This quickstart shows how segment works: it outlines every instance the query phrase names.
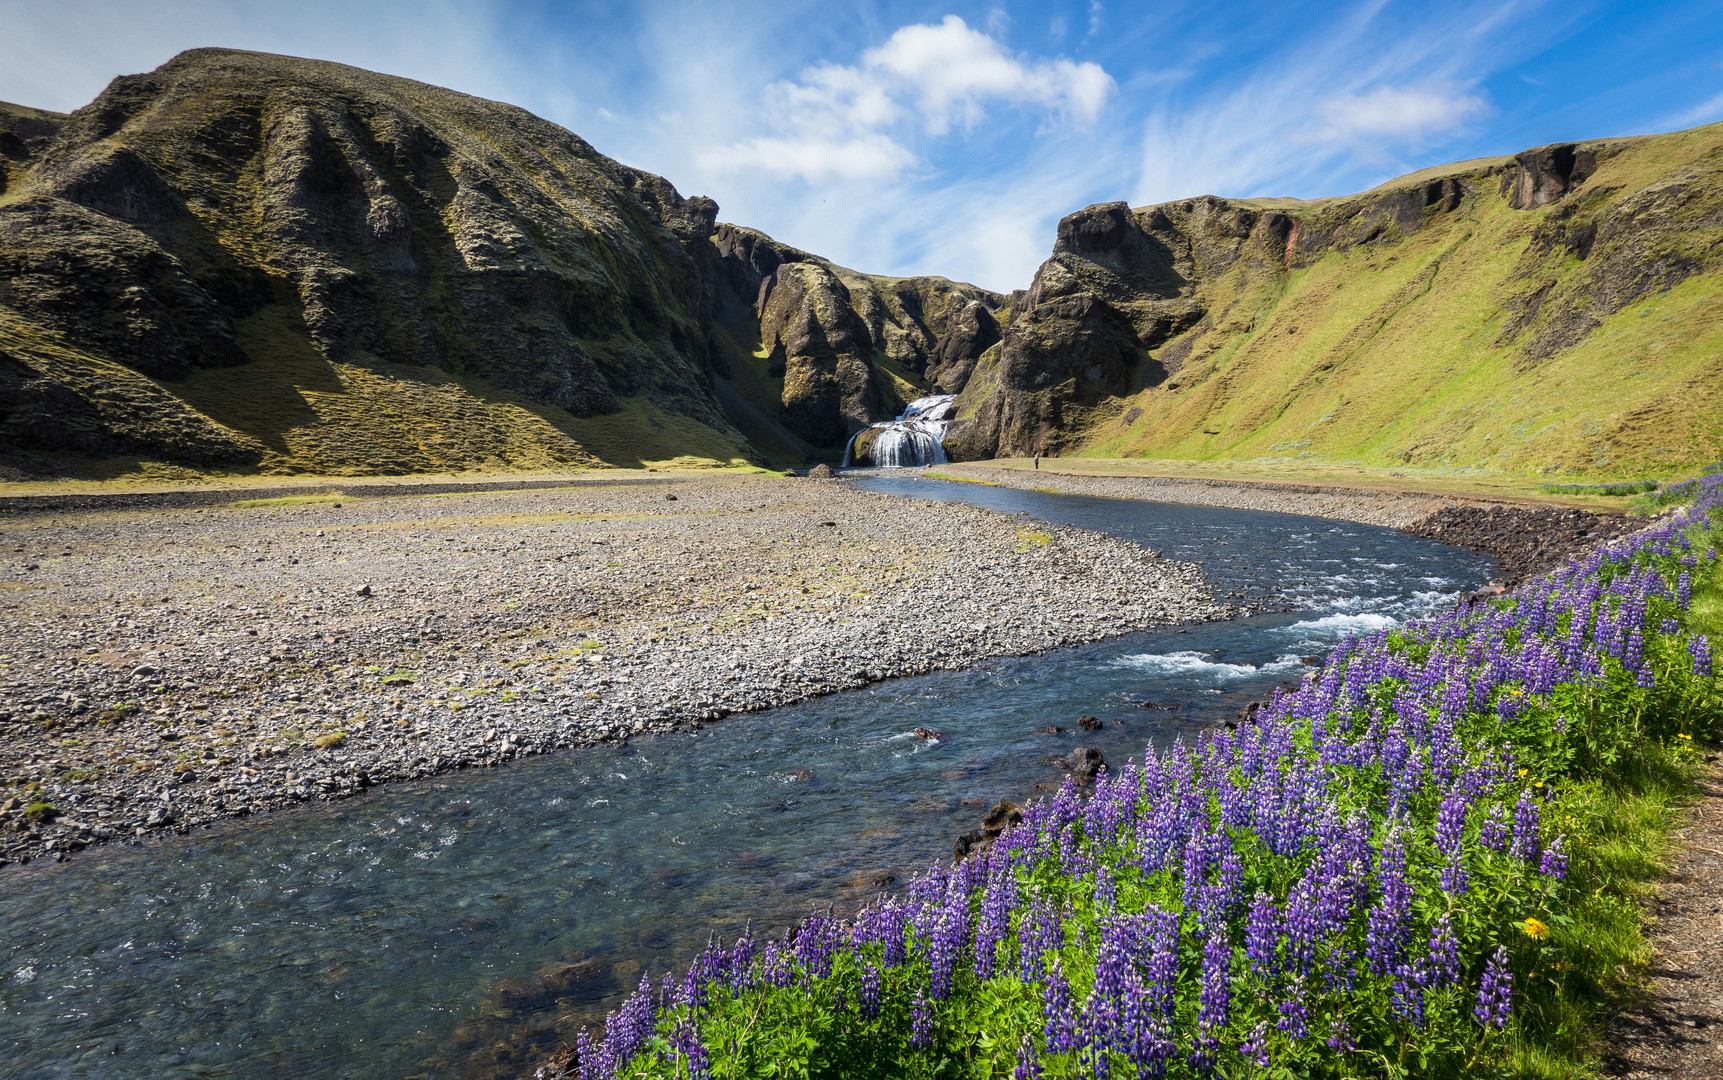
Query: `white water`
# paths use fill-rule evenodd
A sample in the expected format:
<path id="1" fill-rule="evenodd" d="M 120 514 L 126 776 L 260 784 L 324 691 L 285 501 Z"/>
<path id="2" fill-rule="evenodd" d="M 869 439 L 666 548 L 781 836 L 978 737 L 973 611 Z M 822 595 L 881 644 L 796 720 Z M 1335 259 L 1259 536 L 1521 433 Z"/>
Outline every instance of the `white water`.
<path id="1" fill-rule="evenodd" d="M 898 419 L 876 423 L 869 429 L 878 432 L 869 451 L 874 467 L 910 467 L 947 464 L 948 460 L 942 444 L 955 408 L 955 394 L 925 396 L 909 403 Z M 860 431 L 847 444 L 841 468 L 851 466 L 854 445 Z"/>

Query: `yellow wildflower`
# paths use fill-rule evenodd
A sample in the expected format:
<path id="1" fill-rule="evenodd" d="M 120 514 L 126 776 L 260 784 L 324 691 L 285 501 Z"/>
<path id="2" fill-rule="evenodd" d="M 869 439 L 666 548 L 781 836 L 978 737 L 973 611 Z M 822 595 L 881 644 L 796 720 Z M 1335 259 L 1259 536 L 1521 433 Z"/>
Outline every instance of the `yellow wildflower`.
<path id="1" fill-rule="evenodd" d="M 1530 917 L 1525 920 L 1521 927 L 1524 933 L 1535 940 L 1542 940 L 1547 938 L 1549 933 L 1549 925 L 1534 917 Z"/>

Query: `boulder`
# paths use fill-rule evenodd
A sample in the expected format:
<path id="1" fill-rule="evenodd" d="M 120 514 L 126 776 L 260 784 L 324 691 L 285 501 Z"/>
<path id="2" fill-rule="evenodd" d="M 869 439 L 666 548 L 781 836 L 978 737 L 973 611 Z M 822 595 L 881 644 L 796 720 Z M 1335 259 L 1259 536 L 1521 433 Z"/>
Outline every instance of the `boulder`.
<path id="1" fill-rule="evenodd" d="M 1068 765 L 1072 775 L 1080 780 L 1094 781 L 1100 773 L 1108 768 L 1107 762 L 1100 750 L 1092 747 L 1080 747 L 1069 756 Z"/>

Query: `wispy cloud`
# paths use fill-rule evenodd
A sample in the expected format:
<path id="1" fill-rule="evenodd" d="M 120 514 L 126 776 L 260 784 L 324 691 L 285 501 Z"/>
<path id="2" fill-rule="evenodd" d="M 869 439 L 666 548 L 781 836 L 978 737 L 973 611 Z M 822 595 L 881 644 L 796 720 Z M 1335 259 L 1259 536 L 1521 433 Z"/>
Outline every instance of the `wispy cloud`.
<path id="1" fill-rule="evenodd" d="M 1706 124 L 1723 119 L 1723 91 L 1690 109 L 1679 113 L 1672 117 L 1667 126 L 1677 129 Z"/>
<path id="2" fill-rule="evenodd" d="M 1310 141 L 1352 141 L 1360 139 L 1388 139 L 1415 144 L 1433 136 L 1452 134 L 1489 109 L 1484 97 L 1449 87 L 1402 87 L 1382 85 L 1361 94 L 1347 94 L 1322 103 L 1317 110 L 1325 125 L 1307 136 Z"/>
<path id="3" fill-rule="evenodd" d="M 915 155 L 888 136 L 871 131 L 842 138 L 825 138 L 815 135 L 788 137 L 757 137 L 737 144 L 702 149 L 696 153 L 696 161 L 705 168 L 719 173 L 752 170 L 783 178 L 798 177 L 819 185 L 840 181 L 892 180 L 915 163 Z"/>
<path id="4" fill-rule="evenodd" d="M 776 130 L 730 143 L 703 147 L 695 155 L 702 168 L 718 172 L 753 170 L 820 183 L 844 180 L 890 180 L 918 163 L 904 127 L 912 118 L 926 136 L 947 136 L 954 126 L 973 131 L 995 104 L 1034 108 L 1080 125 L 1093 122 L 1117 84 L 1098 64 L 1064 59 L 1029 59 L 1009 53 L 998 40 L 953 15 L 936 24 L 912 24 L 897 29 L 883 44 L 865 51 L 855 65 L 821 64 L 804 69 L 797 78 L 766 86 L 758 115 Z"/>
<path id="5" fill-rule="evenodd" d="M 1133 197 L 1144 204 L 1206 193 L 1237 196 L 1297 193 L 1367 169 L 1411 171 L 1413 153 L 1450 142 L 1493 111 L 1485 93 L 1471 88 L 1523 42 L 1503 28 L 1512 4 L 1463 12 L 1414 34 L 1397 34 L 1382 24 L 1382 6 L 1368 3 L 1340 13 L 1335 21 L 1284 39 L 1241 80 L 1189 96 L 1187 86 L 1170 87 L 1144 122 L 1141 176 Z M 1422 77 L 1416 82 L 1405 81 L 1413 71 Z"/>

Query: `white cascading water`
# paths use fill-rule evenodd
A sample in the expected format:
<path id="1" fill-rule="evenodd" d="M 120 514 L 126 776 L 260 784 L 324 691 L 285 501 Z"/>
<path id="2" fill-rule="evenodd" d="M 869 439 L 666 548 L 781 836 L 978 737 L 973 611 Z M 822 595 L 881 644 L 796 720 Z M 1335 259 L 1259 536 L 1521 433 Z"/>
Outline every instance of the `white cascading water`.
<path id="1" fill-rule="evenodd" d="M 942 444 L 955 406 L 955 394 L 925 396 L 910 402 L 898 419 L 876 423 L 869 429 L 878 432 L 872 443 L 869 455 L 875 467 L 911 467 L 946 464 L 948 460 Z M 858 432 L 847 444 L 841 467 L 849 467 Z"/>

